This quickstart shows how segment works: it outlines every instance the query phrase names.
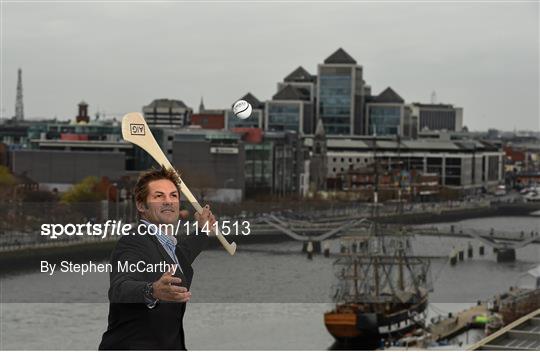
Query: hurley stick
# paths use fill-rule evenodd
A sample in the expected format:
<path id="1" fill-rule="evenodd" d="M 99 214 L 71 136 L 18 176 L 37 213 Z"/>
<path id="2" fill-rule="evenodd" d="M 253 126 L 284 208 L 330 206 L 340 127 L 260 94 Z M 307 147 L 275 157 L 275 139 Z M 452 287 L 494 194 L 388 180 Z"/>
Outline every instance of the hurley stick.
<path id="1" fill-rule="evenodd" d="M 142 115 L 134 112 L 126 114 L 122 120 L 122 133 L 123 139 L 132 143 L 140 147 L 152 156 L 156 162 L 166 168 L 171 168 L 176 174 L 176 171 L 164 154 L 152 134 Z M 199 214 L 202 214 L 202 208 L 201 206 L 187 186 L 181 179 L 177 172 L 177 174 L 181 181 L 180 188 L 181 191 Z M 218 226 L 214 226 L 213 229 L 218 239 L 230 255 L 234 255 L 236 249 L 236 245 L 233 241 L 230 245 L 228 242 L 220 232 Z"/>

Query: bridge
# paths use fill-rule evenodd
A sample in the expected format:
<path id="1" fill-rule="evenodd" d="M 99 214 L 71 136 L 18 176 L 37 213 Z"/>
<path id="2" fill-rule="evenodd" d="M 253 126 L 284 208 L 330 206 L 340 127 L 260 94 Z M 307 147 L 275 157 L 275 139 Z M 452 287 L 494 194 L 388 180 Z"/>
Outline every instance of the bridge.
<path id="1" fill-rule="evenodd" d="M 277 232 L 285 235 L 294 240 L 303 242 L 305 250 L 309 242 L 317 252 L 320 252 L 320 242 L 333 238 L 356 233 L 370 234 L 375 222 L 365 217 L 354 217 L 354 215 L 325 218 L 321 217 L 316 219 L 303 220 L 289 217 L 285 215 L 268 214 L 251 220 L 254 235 L 263 235 Z M 434 227 L 417 227 L 394 225 L 379 225 L 384 234 L 396 236 L 406 234 L 417 236 L 431 236 L 475 239 L 481 243 L 494 249 L 497 254 L 497 262 L 515 261 L 515 254 L 516 250 L 531 244 L 540 244 L 540 234 L 534 231 L 529 233 L 522 232 L 497 232 L 493 229 L 486 231 L 474 229 L 463 229 L 456 231 L 455 227 L 451 226 L 449 231 L 441 230 Z"/>

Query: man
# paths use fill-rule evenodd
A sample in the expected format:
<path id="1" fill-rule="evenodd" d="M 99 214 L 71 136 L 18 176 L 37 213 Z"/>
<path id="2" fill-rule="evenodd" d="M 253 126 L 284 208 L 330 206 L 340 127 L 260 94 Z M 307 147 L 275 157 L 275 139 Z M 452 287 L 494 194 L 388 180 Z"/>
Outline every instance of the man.
<path id="1" fill-rule="evenodd" d="M 180 213 L 180 200 L 179 179 L 173 171 L 163 168 L 145 173 L 139 179 L 135 188 L 136 206 L 141 220 L 134 234 L 125 236 L 120 239 L 112 253 L 109 296 L 110 304 L 107 330 L 103 335 L 99 350 L 153 349 L 186 350 L 183 327 L 183 318 L 186 306 L 191 297 L 190 286 L 193 274 L 191 265 L 200 252 L 207 246 L 208 238 L 204 232 L 199 231 L 199 235 L 189 235 L 177 242 L 170 227 L 164 230 L 160 224 L 173 224 L 176 228 Z M 173 268 L 166 272 L 156 272 L 140 271 L 126 272 L 118 270 L 118 262 L 134 264 L 141 261 L 147 264 L 166 263 L 168 268 Z M 201 215 L 195 214 L 199 227 L 215 225 L 215 218 L 207 204 Z"/>

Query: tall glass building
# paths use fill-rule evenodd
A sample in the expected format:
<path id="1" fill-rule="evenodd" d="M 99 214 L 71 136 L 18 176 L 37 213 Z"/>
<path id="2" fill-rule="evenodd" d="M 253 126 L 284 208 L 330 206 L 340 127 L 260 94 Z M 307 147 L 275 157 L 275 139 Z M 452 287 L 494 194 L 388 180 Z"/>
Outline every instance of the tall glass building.
<path id="1" fill-rule="evenodd" d="M 388 87 L 377 96 L 371 96 L 367 98 L 366 109 L 366 121 L 367 131 L 369 135 L 376 135 L 380 136 L 389 135 L 403 135 L 404 107 L 404 101 L 392 88 Z"/>
<path id="2" fill-rule="evenodd" d="M 321 118 L 327 135 L 360 135 L 365 133 L 365 129 L 363 116 L 364 102 L 364 82 L 362 76 L 362 69 L 350 55 L 340 48 L 326 59 L 323 64 L 318 65 L 317 104 L 317 119 Z"/>

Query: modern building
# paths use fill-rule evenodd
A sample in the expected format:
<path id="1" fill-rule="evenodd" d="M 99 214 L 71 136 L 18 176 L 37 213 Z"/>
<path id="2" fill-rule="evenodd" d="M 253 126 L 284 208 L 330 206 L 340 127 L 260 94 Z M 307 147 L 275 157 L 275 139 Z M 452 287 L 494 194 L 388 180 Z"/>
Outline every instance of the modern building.
<path id="1" fill-rule="evenodd" d="M 278 83 L 277 88 L 278 92 L 282 90 L 285 86 L 289 85 L 301 90 L 304 92 L 303 95 L 307 95 L 309 97 L 309 101 L 313 104 L 316 98 L 316 89 L 317 77 L 316 75 L 312 75 L 305 69 L 301 65 L 292 72 L 284 78 L 283 82 Z"/>
<path id="2" fill-rule="evenodd" d="M 237 134 L 229 131 L 223 131 L 196 129 L 184 129 L 175 133 L 173 143 L 173 152 L 172 163 L 180 172 L 183 179 L 200 202 L 211 200 L 223 202 L 234 202 L 241 201 L 244 197 L 244 170 L 245 156 L 244 145 Z"/>
<path id="3" fill-rule="evenodd" d="M 300 191 L 299 187 L 303 169 L 304 151 L 302 142 L 297 133 L 292 131 L 272 132 L 264 132 L 260 129 L 251 128 L 239 129 L 234 130 L 243 140 L 246 153 L 245 166 L 245 175 L 246 197 L 255 197 L 263 195 L 276 195 L 280 196 L 291 195 L 298 195 Z"/>
<path id="4" fill-rule="evenodd" d="M 125 154 L 121 152 L 113 152 L 62 150 L 16 150 L 11 152 L 11 169 L 14 174 L 24 174 L 39 183 L 40 187 L 47 188 L 50 190 L 56 189 L 61 192 L 66 190 L 72 185 L 80 181 L 89 176 L 95 176 L 99 178 L 105 176 L 111 179 L 116 179 L 125 174 Z"/>
<path id="5" fill-rule="evenodd" d="M 459 107 L 455 107 L 450 104 L 429 104 L 413 103 L 411 106 L 411 115 L 418 117 L 418 127 L 419 131 L 430 130 L 434 130 L 461 131 L 463 127 L 463 109 Z"/>
<path id="6" fill-rule="evenodd" d="M 301 135 L 308 134 L 313 134 L 314 126 L 313 120 L 314 116 L 314 106 L 311 101 L 311 97 L 308 89 L 296 87 L 292 85 L 285 85 L 280 91 L 275 94 L 271 100 L 265 103 L 265 125 L 267 131 L 293 131 Z"/>
<path id="7" fill-rule="evenodd" d="M 271 194 L 282 196 L 289 195 L 298 195 L 300 191 L 300 184 L 301 176 L 304 171 L 304 151 L 302 141 L 297 132 L 289 131 L 281 132 L 264 132 L 264 141 L 272 146 L 272 183 Z"/>
<path id="8" fill-rule="evenodd" d="M 314 122 L 315 116 L 316 82 L 316 76 L 311 75 L 307 70 L 300 66 L 284 78 L 283 82 L 277 83 L 278 90 L 271 100 L 265 102 L 265 121 L 264 125 L 266 131 L 294 131 L 301 136 L 314 133 L 315 126 Z"/>
<path id="9" fill-rule="evenodd" d="M 264 104 L 251 93 L 248 93 L 242 97 L 237 100 L 244 100 L 248 102 L 252 107 L 252 111 L 251 116 L 245 119 L 241 119 L 236 117 L 231 108 L 225 111 L 225 129 L 242 128 L 263 128 L 264 118 Z"/>
<path id="10" fill-rule="evenodd" d="M 479 141 L 409 140 L 382 138 L 358 137 L 354 138 L 332 138 L 327 140 L 327 156 L 328 164 L 327 179 L 337 179 L 338 174 L 367 167 L 374 164 L 376 158 L 381 165 L 399 165 L 400 169 L 410 172 L 417 171 L 439 175 L 441 186 L 471 192 L 492 188 L 503 182 L 504 178 L 503 166 L 504 162 L 504 153 L 498 148 L 488 143 Z M 305 138 L 305 145 L 312 150 L 315 143 L 313 138 Z"/>
<path id="11" fill-rule="evenodd" d="M 363 69 L 350 55 L 341 48 L 327 58 L 324 63 L 318 65 L 317 98 L 316 120 L 321 119 L 325 128 L 327 136 L 338 135 L 362 135 L 366 133 L 366 129 L 364 115 L 365 93 L 365 83 L 363 79 Z"/>
<path id="12" fill-rule="evenodd" d="M 384 135 L 403 135 L 404 129 L 404 100 L 390 87 L 389 87 L 379 94 L 380 95 L 367 97 L 366 108 L 366 119 L 365 126 L 367 126 L 368 135 L 375 135 L 379 136 Z"/>
<path id="13" fill-rule="evenodd" d="M 184 104 L 181 100 L 165 99 L 155 99 L 148 105 L 143 107 L 143 113 L 147 123 L 150 127 L 157 126 L 155 127 L 177 128 L 187 126 L 191 124 L 192 109 Z"/>
<path id="14" fill-rule="evenodd" d="M 145 170 L 156 164 L 148 153 L 136 146 L 123 140 L 121 134 L 120 124 L 114 120 L 93 120 L 87 123 L 75 123 L 72 121 L 45 121 L 33 123 L 28 129 L 29 149 L 40 150 L 73 151 L 98 152 L 102 153 L 117 152 L 121 152 L 125 154 L 123 169 L 129 171 Z M 169 129 L 153 128 L 152 132 L 158 143 L 166 153 L 164 132 Z"/>
<path id="15" fill-rule="evenodd" d="M 29 120 L 19 121 L 11 119 L 7 120 L 0 121 L 0 142 L 6 144 L 9 149 L 19 149 L 28 147 L 29 142 L 28 137 L 28 131 L 31 124 Z"/>
<path id="16" fill-rule="evenodd" d="M 404 105 L 404 111 L 402 129 L 402 133 L 403 137 L 411 139 L 415 139 L 419 138 L 418 118 L 418 114 L 413 114 L 414 109 L 410 105 L 406 104 L 408 105 Z"/>

